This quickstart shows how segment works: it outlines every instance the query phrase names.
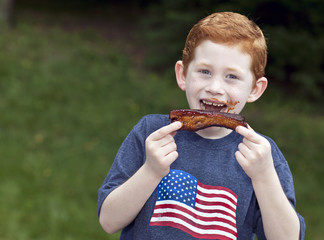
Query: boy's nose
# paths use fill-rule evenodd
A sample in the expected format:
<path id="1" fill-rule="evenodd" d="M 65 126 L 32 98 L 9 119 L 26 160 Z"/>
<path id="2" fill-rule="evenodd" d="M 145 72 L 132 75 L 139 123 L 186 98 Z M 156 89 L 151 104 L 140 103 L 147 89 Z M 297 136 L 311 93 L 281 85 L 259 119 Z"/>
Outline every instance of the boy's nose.
<path id="1" fill-rule="evenodd" d="M 209 83 L 206 87 L 206 91 L 211 94 L 214 95 L 221 95 L 225 93 L 222 82 L 220 79 L 214 79 L 209 82 Z"/>

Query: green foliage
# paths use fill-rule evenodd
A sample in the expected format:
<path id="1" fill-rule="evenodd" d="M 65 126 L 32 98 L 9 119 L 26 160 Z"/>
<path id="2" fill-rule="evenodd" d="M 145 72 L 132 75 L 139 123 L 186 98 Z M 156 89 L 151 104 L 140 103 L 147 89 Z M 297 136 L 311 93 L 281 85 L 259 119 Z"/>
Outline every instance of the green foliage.
<path id="1" fill-rule="evenodd" d="M 212 1 L 207 0 L 203 1 L 187 1 L 183 0 L 179 1 L 175 1 L 161 0 L 149 5 L 144 18 L 139 19 L 139 24 L 141 28 L 139 35 L 139 38 L 144 39 L 147 44 L 147 53 L 148 57 L 145 63 L 149 68 L 163 72 L 169 71 L 173 71 L 174 63 L 182 57 L 182 51 L 186 37 L 193 24 L 205 15 L 204 9 L 208 8 Z"/>
<path id="2" fill-rule="evenodd" d="M 321 66 L 323 65 L 324 61 L 323 57 L 324 49 L 324 33 L 319 37 L 315 37 L 306 31 L 285 29 L 280 27 L 270 27 L 266 30 L 273 36 L 269 41 L 269 48 L 270 53 L 268 69 L 267 70 L 270 80 L 283 87 L 282 92 L 294 94 L 312 99 L 323 99 L 324 73 Z"/>
<path id="3" fill-rule="evenodd" d="M 0 150 L 1 154 L 0 169 L 1 182 L 0 219 L 0 239 L 103 239 L 106 235 L 98 224 L 96 205 L 97 191 L 105 176 L 122 140 L 142 115 L 159 111 L 167 113 L 172 106 L 180 104 L 179 91 L 168 91 L 170 81 L 153 75 L 146 76 L 134 71 L 125 56 L 116 51 L 110 43 L 92 34 L 70 34 L 57 29 L 44 29 L 20 24 L 14 31 L 8 32 L 0 38 L 0 71 L 1 75 L 0 90 L 1 131 L 0 136 L 1 141 Z"/>

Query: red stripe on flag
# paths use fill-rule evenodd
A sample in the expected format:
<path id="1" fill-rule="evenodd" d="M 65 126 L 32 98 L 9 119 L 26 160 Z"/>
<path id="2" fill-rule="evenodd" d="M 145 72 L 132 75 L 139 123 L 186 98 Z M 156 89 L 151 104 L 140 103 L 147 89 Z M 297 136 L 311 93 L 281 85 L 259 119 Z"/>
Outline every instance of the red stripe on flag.
<path id="1" fill-rule="evenodd" d="M 233 204 L 235 205 L 237 204 L 235 200 L 234 200 L 230 197 L 224 194 L 220 194 L 208 193 L 201 192 L 198 188 L 197 191 L 197 195 L 204 196 L 202 197 L 216 198 L 220 198 L 225 199 L 229 201 Z"/>
<path id="2" fill-rule="evenodd" d="M 219 234 L 207 234 L 197 233 L 188 228 L 181 224 L 175 223 L 170 221 L 167 221 L 163 222 L 154 222 L 150 223 L 150 226 L 167 226 L 176 228 L 181 230 L 187 233 L 196 238 L 205 239 L 210 239 L 227 240 L 231 240 L 236 239 L 237 235 L 238 234 L 233 235 L 235 236 L 235 238 L 231 237 L 229 237 Z"/>
<path id="3" fill-rule="evenodd" d="M 219 206 L 224 207 L 234 212 L 236 211 L 233 207 L 223 202 L 218 201 L 216 202 L 209 202 L 201 200 L 197 198 L 196 201 L 196 203 L 198 203 L 205 206 L 215 206 L 215 208 Z"/>
<path id="4" fill-rule="evenodd" d="M 208 189 L 221 190 L 225 191 L 229 193 L 235 197 L 237 199 L 238 197 L 234 192 L 229 189 L 225 187 L 217 186 L 206 185 L 200 182 L 197 182 L 199 183 L 197 184 L 203 188 Z"/>
<path id="5" fill-rule="evenodd" d="M 195 207 L 195 211 L 196 210 L 203 213 L 217 213 L 225 215 L 234 219 L 234 220 L 236 219 L 234 215 L 226 211 L 222 210 L 216 210 L 214 209 L 210 210 L 206 209 L 202 209 L 198 207 Z"/>
<path id="6" fill-rule="evenodd" d="M 178 210 L 191 216 L 196 219 L 207 222 L 216 221 L 222 222 L 230 225 L 236 228 L 236 224 L 234 222 L 224 218 L 220 217 L 213 217 L 215 216 L 206 217 L 198 215 L 191 211 L 185 208 L 175 204 L 162 204 L 158 206 L 154 209 L 171 209 Z M 152 217 L 159 217 L 168 216 L 169 213 L 168 212 L 164 212 L 162 213 L 154 213 Z M 171 214 L 179 215 L 178 214 L 178 213 L 170 213 Z"/>
<path id="7" fill-rule="evenodd" d="M 168 213 L 158 214 L 153 214 L 153 217 L 167 217 L 180 219 L 189 224 L 190 225 L 203 230 L 219 230 L 228 232 L 234 235 L 236 234 L 236 232 L 226 227 L 217 224 L 211 225 L 213 224 L 207 225 L 199 224 L 180 214 L 171 212 L 166 212 Z M 220 223 L 218 224 L 224 223 L 223 219 L 220 219 L 219 221 Z M 211 222 L 211 220 L 208 221 Z M 229 224 L 232 225 L 232 223 Z"/>

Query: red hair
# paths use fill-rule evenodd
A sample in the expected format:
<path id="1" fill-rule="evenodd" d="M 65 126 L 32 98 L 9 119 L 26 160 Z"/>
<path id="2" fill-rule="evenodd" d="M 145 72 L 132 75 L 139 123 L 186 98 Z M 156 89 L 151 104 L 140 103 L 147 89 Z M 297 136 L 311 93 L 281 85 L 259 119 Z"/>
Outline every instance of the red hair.
<path id="1" fill-rule="evenodd" d="M 195 48 L 204 40 L 210 40 L 216 43 L 231 46 L 238 45 L 243 53 L 246 53 L 250 55 L 252 60 L 251 69 L 255 79 L 258 79 L 264 75 L 265 68 L 267 60 L 267 48 L 264 36 L 260 28 L 252 21 L 240 14 L 229 12 L 213 13 L 195 24 L 188 34 L 183 52 L 183 56 L 182 59 L 184 67 L 184 74 L 186 74 L 188 66 L 191 61 L 194 57 Z"/>

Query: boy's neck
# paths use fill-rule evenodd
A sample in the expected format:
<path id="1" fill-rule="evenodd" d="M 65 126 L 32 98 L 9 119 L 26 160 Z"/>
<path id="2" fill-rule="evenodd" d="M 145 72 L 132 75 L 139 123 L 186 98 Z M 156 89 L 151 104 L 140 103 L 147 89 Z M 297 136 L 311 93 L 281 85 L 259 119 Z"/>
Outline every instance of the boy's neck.
<path id="1" fill-rule="evenodd" d="M 209 139 L 219 139 L 224 137 L 230 134 L 233 130 L 225 128 L 219 127 L 208 127 L 210 128 L 203 129 L 196 132 L 199 135 L 204 138 Z"/>

